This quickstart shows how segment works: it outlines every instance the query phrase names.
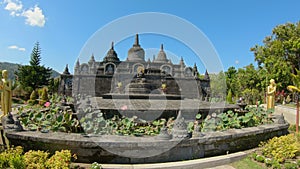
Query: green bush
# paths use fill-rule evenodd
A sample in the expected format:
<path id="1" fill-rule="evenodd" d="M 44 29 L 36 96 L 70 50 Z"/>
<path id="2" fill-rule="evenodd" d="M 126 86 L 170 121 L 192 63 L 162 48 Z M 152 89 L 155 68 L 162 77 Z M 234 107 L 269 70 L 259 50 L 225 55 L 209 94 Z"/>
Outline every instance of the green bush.
<path id="1" fill-rule="evenodd" d="M 45 164 L 48 158 L 49 154 L 48 152 L 40 151 L 41 150 L 35 151 L 30 150 L 30 151 L 25 153 L 24 156 L 26 166 L 27 164 L 27 169 L 42 169 L 46 168 L 46 166 Z"/>
<path id="2" fill-rule="evenodd" d="M 34 105 L 38 103 L 37 98 L 38 100 L 38 95 L 36 91 L 34 90 L 33 90 L 30 96 L 30 100 L 29 98 L 28 103 L 30 105 Z"/>
<path id="3" fill-rule="evenodd" d="M 102 169 L 102 166 L 96 162 L 95 162 L 91 164 L 90 169 Z"/>
<path id="4" fill-rule="evenodd" d="M 233 100 L 232 99 L 232 92 L 230 88 L 229 90 L 226 98 L 226 102 L 230 104 L 234 104 Z"/>
<path id="5" fill-rule="evenodd" d="M 44 87 L 42 90 L 42 92 L 40 96 L 39 104 L 42 105 L 43 105 L 49 100 L 48 95 L 47 88 Z"/>
<path id="6" fill-rule="evenodd" d="M 21 169 L 25 168 L 24 161 L 22 154 L 23 152 L 23 148 L 18 146 L 18 147 L 13 148 L 9 148 L 0 154 L 0 168 L 6 168 Z"/>
<path id="7" fill-rule="evenodd" d="M 273 158 L 279 162 L 281 163 L 285 161 L 287 159 L 291 159 L 295 157 L 298 152 L 299 154 L 300 150 L 300 146 L 296 138 L 293 134 L 289 134 L 289 135 L 279 137 L 275 137 L 271 139 L 266 143 L 265 143 L 260 146 L 263 146 L 262 152 L 264 156 L 271 158 Z"/>
<path id="8" fill-rule="evenodd" d="M 251 158 L 255 160 L 256 159 L 257 153 L 255 153 L 255 152 L 251 154 Z"/>
<path id="9" fill-rule="evenodd" d="M 272 161 L 273 163 L 272 159 L 268 158 L 265 158 L 264 163 L 265 163 L 267 167 L 271 167 L 272 165 Z"/>
<path id="10" fill-rule="evenodd" d="M 70 167 L 71 160 L 72 156 L 70 150 L 62 150 L 60 151 L 56 151 L 54 155 L 49 158 L 46 162 L 46 164 L 47 168 L 52 169 L 69 169 Z"/>
<path id="11" fill-rule="evenodd" d="M 284 164 L 285 169 L 298 169 L 298 167 L 296 163 L 288 162 Z"/>
<path id="12" fill-rule="evenodd" d="M 281 166 L 279 162 L 273 159 L 272 162 L 272 168 L 275 169 L 281 169 Z"/>
<path id="13" fill-rule="evenodd" d="M 71 165 L 70 166 L 72 156 L 70 151 L 66 150 L 56 151 L 54 155 L 49 158 L 48 159 L 49 154 L 50 153 L 37 150 L 39 151 L 33 151 L 31 150 L 23 155 L 23 148 L 19 146 L 14 148 L 9 148 L 4 151 L 0 154 L 0 168 L 3 169 L 7 168 L 14 169 L 65 169 L 69 169 Z M 76 156 L 73 155 L 73 156 L 76 160 Z"/>
<path id="14" fill-rule="evenodd" d="M 261 155 L 257 155 L 255 159 L 256 159 L 256 161 L 263 163 L 264 163 L 265 159 L 265 157 Z"/>
<path id="15" fill-rule="evenodd" d="M 15 158 L 10 159 L 9 164 L 10 168 L 15 169 L 25 169 L 26 167 L 25 163 L 24 162 L 24 157 L 22 155 L 18 155 L 18 156 L 13 157 Z"/>

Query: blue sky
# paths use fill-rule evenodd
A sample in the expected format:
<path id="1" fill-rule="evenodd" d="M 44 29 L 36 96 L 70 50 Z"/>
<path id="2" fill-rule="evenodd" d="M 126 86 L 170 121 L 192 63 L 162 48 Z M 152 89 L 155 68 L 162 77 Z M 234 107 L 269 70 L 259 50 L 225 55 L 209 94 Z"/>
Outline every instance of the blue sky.
<path id="1" fill-rule="evenodd" d="M 66 64 L 69 64 L 71 71 L 83 48 L 87 42 L 97 31 L 121 17 L 138 13 L 149 12 L 156 12 L 170 14 L 181 18 L 194 25 L 203 32 L 213 45 L 226 71 L 229 66 L 243 67 L 251 63 L 255 63 L 253 54 L 249 49 L 256 44 L 261 44 L 264 37 L 271 34 L 272 29 L 277 25 L 289 22 L 295 23 L 299 21 L 300 15 L 299 8 L 300 4 L 300 0 L 247 0 L 243 1 L 237 0 L 211 0 L 207 1 L 197 0 L 184 1 L 174 0 L 170 1 L 164 0 L 154 0 L 148 1 L 144 0 L 120 1 L 113 0 L 107 1 L 101 1 L 47 0 L 1 0 L 0 9 L 0 61 L 28 64 L 30 59 L 30 54 L 36 41 L 39 41 L 42 49 L 42 64 L 58 71 L 62 72 Z M 186 61 L 186 65 L 193 66 L 195 61 L 199 67 L 200 73 L 204 73 L 205 67 L 201 61 L 193 59 L 195 53 L 183 44 L 171 38 L 159 35 L 143 34 L 140 37 L 141 46 L 146 49 L 159 49 L 162 42 L 169 56 L 172 52 L 176 57 L 174 62 L 175 64 L 182 55 Z M 127 58 L 127 50 L 131 47 L 134 39 L 133 36 L 124 38 L 123 40 L 116 44 L 115 49 L 122 61 Z M 95 54 L 96 60 L 100 60 L 105 56 L 105 52 L 99 53 L 96 51 L 88 51 L 84 57 L 89 58 L 91 54 Z M 109 49 L 110 43 L 99 41 L 99 44 L 93 44 Z M 152 27 L 161 27 L 154 21 L 148 21 L 154 23 Z M 146 56 L 151 58 L 152 54 L 146 54 Z M 182 34 L 188 33 L 183 30 Z M 111 34 L 116 33 L 111 30 Z M 113 37 L 110 41 L 114 41 Z"/>

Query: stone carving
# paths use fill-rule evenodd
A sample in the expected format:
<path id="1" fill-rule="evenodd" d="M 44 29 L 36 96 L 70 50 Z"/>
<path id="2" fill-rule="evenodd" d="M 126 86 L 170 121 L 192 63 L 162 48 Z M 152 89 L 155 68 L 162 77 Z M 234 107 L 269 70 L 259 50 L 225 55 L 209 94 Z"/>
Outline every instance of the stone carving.
<path id="1" fill-rule="evenodd" d="M 285 124 L 286 122 L 282 113 L 278 118 L 278 122 L 276 123 L 281 124 Z"/>
<path id="2" fill-rule="evenodd" d="M 1 105 L 2 115 L 0 116 L 1 118 L 9 114 L 12 110 L 11 108 L 12 104 L 12 97 L 11 86 L 11 82 L 12 81 L 8 80 L 8 74 L 7 70 L 3 70 L 2 73 L 2 79 L 0 84 L 1 98 Z"/>
<path id="3" fill-rule="evenodd" d="M 168 132 L 167 128 L 164 126 L 163 126 L 160 131 L 159 135 L 157 137 L 158 139 L 163 140 L 167 140 L 171 139 L 171 136 Z"/>
<path id="4" fill-rule="evenodd" d="M 275 107 L 275 97 L 276 87 L 275 80 L 273 79 L 270 80 L 270 84 L 267 88 L 267 109 L 274 109 Z"/>
<path id="5" fill-rule="evenodd" d="M 174 123 L 174 125 L 172 131 L 173 139 L 182 139 L 187 138 L 189 137 L 187 128 L 187 124 L 185 122 L 184 117 L 183 119 L 180 109 L 177 116 L 177 117 Z"/>

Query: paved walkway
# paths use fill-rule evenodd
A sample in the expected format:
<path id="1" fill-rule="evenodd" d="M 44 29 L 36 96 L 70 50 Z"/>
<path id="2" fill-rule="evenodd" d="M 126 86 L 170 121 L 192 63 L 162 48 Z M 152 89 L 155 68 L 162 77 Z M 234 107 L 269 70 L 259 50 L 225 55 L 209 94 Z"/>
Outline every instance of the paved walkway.
<path id="1" fill-rule="evenodd" d="M 289 107 L 287 106 L 279 105 L 275 107 L 275 113 L 273 114 L 281 115 L 279 114 L 283 114 L 284 117 L 287 122 L 291 124 L 295 124 L 296 122 L 296 108 Z"/>

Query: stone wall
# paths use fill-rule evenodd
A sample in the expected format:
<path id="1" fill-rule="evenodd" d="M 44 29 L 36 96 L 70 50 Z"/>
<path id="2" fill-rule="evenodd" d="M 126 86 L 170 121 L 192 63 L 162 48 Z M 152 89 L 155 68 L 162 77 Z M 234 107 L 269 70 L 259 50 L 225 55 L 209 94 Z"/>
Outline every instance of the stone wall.
<path id="1" fill-rule="evenodd" d="M 19 145 L 23 146 L 26 151 L 31 149 L 36 150 L 45 150 L 53 153 L 57 150 L 66 149 L 70 149 L 78 158 L 75 162 L 87 162 L 91 163 L 96 161 L 100 163 L 147 163 L 164 162 L 188 160 L 225 154 L 250 149 L 258 146 L 261 141 L 266 141 L 272 137 L 284 135 L 288 133 L 289 124 L 272 124 L 240 129 L 232 129 L 221 132 L 204 132 L 204 136 L 181 140 L 171 139 L 173 140 L 160 140 L 156 137 L 142 137 L 112 136 L 86 137 L 81 134 L 53 132 L 45 133 L 26 131 L 18 132 L 11 130 L 5 129 L 5 133 L 11 144 L 16 146 Z M 150 157 L 138 158 L 146 153 L 155 151 L 156 150 L 165 150 L 165 152 Z M 119 154 L 127 155 L 131 153 L 132 157 L 125 157 Z M 173 148 L 169 149 L 172 144 Z"/>

